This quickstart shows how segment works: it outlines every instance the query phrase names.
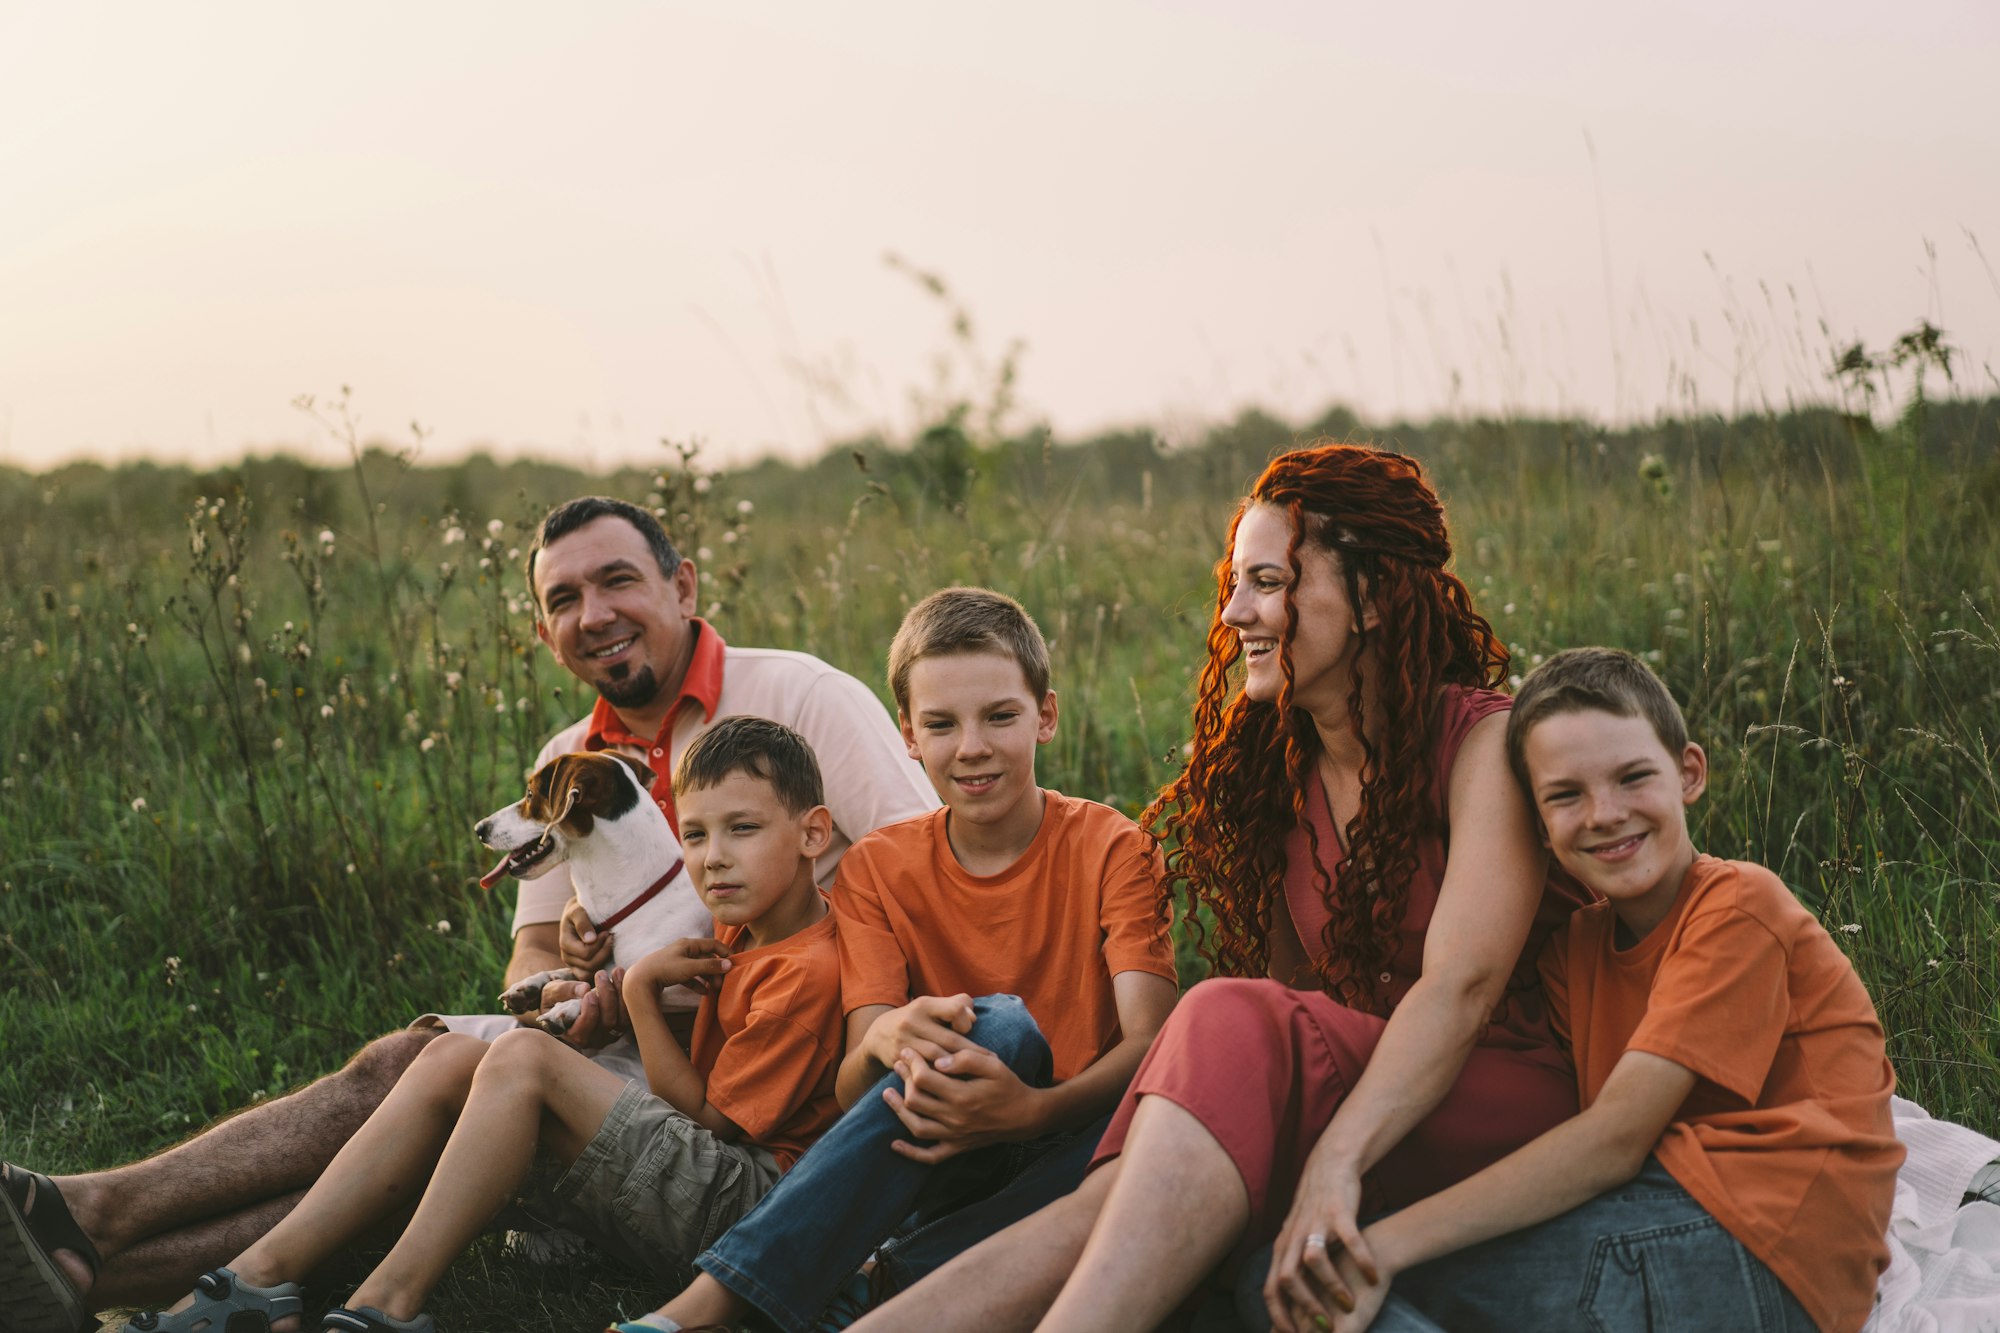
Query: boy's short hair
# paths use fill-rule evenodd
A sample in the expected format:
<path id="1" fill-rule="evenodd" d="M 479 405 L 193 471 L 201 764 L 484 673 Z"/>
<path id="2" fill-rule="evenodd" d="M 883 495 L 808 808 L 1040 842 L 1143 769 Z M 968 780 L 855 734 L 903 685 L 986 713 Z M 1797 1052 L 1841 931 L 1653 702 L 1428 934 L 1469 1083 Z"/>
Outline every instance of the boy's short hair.
<path id="1" fill-rule="evenodd" d="M 681 756 L 672 776 L 672 790 L 677 799 L 692 791 L 710 788 L 741 771 L 770 784 L 787 811 L 796 816 L 824 803 L 823 783 L 816 757 L 809 743 L 795 731 L 772 720 L 737 715 L 726 719 L 698 737 Z"/>
<path id="2" fill-rule="evenodd" d="M 1678 757 L 1689 741 L 1684 716 L 1663 681 L 1636 656 L 1623 650 L 1603 647 L 1583 647 L 1559 651 L 1530 673 L 1516 695 L 1508 722 L 1506 744 L 1510 766 L 1525 791 L 1533 792 L 1525 762 L 1525 740 L 1531 728 L 1552 716 L 1581 711 L 1599 711 L 1620 717 L 1646 719 L 1669 754 Z"/>
<path id="3" fill-rule="evenodd" d="M 604 496 L 583 496 L 564 502 L 544 516 L 530 545 L 525 561 L 525 574 L 538 619 L 541 614 L 539 594 L 535 586 L 535 569 L 540 552 L 556 541 L 601 518 L 618 518 L 630 524 L 645 540 L 663 575 L 671 580 L 683 558 L 656 517 L 647 510 L 623 500 Z"/>
<path id="4" fill-rule="evenodd" d="M 977 652 L 993 652 L 1009 657 L 1021 668 L 1034 700 L 1038 703 L 1048 692 L 1051 673 L 1049 650 L 1040 630 L 1022 606 L 1012 598 L 990 589 L 956 586 L 934 592 L 912 607 L 904 618 L 892 642 L 888 659 L 890 687 L 900 713 L 908 715 L 908 680 L 914 664 L 926 658 Z"/>

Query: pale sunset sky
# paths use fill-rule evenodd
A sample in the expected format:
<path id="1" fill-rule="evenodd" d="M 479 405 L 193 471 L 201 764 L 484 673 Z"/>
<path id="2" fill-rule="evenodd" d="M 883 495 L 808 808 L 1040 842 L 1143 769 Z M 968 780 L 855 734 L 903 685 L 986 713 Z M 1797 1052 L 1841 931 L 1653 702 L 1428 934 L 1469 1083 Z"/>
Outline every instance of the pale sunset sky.
<path id="1" fill-rule="evenodd" d="M 809 455 L 862 430 L 908 431 L 949 341 L 943 311 L 884 255 L 942 275 L 973 313 L 987 358 L 1020 339 L 1022 412 L 1068 436 L 1141 422 L 1182 433 L 1255 404 L 1299 421 L 1340 400 L 1373 419 L 1457 411 L 1564 411 L 1622 420 L 1690 406 L 1723 412 L 1827 395 L 1831 347 L 1860 339 L 1878 348 L 1927 317 L 1963 352 L 1962 390 L 2000 391 L 2000 3 L 1694 0 L 1684 4 L 1160 2 L 870 3 L 40 3 L 0 0 L 0 464 L 40 469 L 70 458 L 227 460 L 249 450 L 329 451 L 291 399 L 351 384 L 366 431 L 403 443 L 412 418 L 429 426 L 428 462 L 483 448 L 600 465 L 657 458 L 660 437 L 706 439 L 711 459 Z"/>

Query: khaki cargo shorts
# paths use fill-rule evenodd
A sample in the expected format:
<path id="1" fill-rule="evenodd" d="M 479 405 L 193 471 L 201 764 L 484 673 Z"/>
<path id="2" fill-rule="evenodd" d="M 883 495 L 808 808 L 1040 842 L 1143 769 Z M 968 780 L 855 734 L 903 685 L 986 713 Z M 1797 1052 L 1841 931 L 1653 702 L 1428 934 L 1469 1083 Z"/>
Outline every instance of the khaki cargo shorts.
<path id="1" fill-rule="evenodd" d="M 642 1273 L 666 1263 L 688 1264 L 748 1211 L 775 1185 L 781 1172 L 775 1156 L 758 1146 L 726 1143 L 636 1082 L 626 1085 L 591 1142 L 567 1171 L 547 1157 L 539 1158 L 512 1215 L 524 1213 L 542 1226 L 577 1231 Z"/>

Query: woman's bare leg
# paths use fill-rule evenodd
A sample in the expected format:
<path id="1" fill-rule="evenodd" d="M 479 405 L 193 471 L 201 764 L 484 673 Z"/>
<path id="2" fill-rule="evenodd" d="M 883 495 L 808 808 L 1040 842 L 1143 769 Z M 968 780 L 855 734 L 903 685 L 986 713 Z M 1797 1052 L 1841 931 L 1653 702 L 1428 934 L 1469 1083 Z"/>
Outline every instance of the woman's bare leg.
<path id="1" fill-rule="evenodd" d="M 903 1333 L 1031 1330 L 1052 1302 L 1077 1261 L 1123 1160 L 1115 1159 L 1087 1176 L 1078 1189 L 967 1251 L 853 1324 L 851 1333 Z"/>
<path id="2" fill-rule="evenodd" d="M 1039 1327 L 1045 1330 L 1152 1330 L 1165 1321 L 1238 1240 L 1249 1220 L 1249 1195 L 1237 1166 L 1206 1127 L 1184 1108 L 1159 1096 L 1147 1096 L 1138 1107 L 1121 1156 L 1124 1167 L 1108 1193 L 1082 1253 Z"/>
<path id="3" fill-rule="evenodd" d="M 627 1082 L 544 1032 L 525 1029 L 499 1037 L 479 1065 L 472 1087 L 417 1210 L 400 1239 L 351 1297 L 349 1305 L 374 1307 L 397 1319 L 415 1318 L 446 1269 L 525 1183 L 539 1145 L 566 1163 L 573 1163 L 596 1135 Z"/>

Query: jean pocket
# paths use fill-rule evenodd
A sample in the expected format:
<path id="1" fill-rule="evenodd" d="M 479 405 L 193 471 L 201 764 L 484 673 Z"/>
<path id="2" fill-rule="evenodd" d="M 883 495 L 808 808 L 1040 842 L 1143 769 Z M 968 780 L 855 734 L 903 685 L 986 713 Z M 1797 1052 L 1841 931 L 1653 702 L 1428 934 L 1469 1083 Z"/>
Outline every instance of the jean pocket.
<path id="1" fill-rule="evenodd" d="M 1663 1226 L 1600 1237 L 1594 1245 L 1580 1301 L 1590 1326 L 1603 1333 L 1778 1333 L 1799 1326 L 1791 1317 L 1797 1306 L 1775 1275 L 1710 1216 Z"/>

